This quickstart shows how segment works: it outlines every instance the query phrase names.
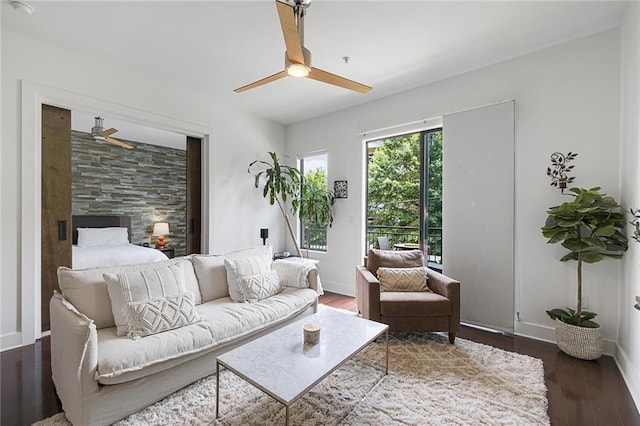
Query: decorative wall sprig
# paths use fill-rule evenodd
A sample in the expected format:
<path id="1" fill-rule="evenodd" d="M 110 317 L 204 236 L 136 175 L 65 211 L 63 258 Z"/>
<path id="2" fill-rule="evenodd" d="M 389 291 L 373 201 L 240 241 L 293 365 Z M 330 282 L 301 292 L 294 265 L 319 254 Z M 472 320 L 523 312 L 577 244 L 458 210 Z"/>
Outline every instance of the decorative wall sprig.
<path id="1" fill-rule="evenodd" d="M 576 158 L 578 154 L 570 152 L 565 155 L 559 152 L 554 152 L 551 156 L 551 160 L 552 166 L 547 168 L 547 174 L 551 179 L 551 186 L 564 190 L 568 184 L 574 181 L 575 177 L 570 177 L 566 174 L 573 170 L 574 166 L 567 164 Z"/>
<path id="2" fill-rule="evenodd" d="M 630 212 L 634 217 L 633 221 L 628 222 L 635 227 L 634 231 L 631 237 L 638 242 L 640 242 L 640 208 L 635 210 L 631 208 Z"/>

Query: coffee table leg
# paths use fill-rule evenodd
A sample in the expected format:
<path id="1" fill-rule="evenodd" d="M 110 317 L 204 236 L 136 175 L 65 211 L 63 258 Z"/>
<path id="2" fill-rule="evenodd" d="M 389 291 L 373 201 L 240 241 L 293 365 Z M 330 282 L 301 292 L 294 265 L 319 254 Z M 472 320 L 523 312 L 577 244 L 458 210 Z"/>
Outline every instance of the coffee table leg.
<path id="1" fill-rule="evenodd" d="M 385 375 L 388 375 L 389 357 L 389 331 L 387 327 L 386 334 L 386 364 Z"/>
<path id="2" fill-rule="evenodd" d="M 216 360 L 216 401 L 215 418 L 218 419 L 219 417 L 219 376 L 220 372 L 219 365 L 220 365 Z"/>
<path id="3" fill-rule="evenodd" d="M 289 409 L 289 405 L 286 405 L 286 415 L 285 426 L 289 426 L 289 416 L 290 412 Z"/>

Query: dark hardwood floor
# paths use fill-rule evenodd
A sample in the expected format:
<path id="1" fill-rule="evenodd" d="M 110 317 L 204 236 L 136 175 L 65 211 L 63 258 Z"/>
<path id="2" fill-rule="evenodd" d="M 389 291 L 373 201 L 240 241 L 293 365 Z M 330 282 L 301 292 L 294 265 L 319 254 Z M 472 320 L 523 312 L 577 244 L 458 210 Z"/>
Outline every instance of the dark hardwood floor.
<path id="1" fill-rule="evenodd" d="M 516 336 L 507 336 L 463 326 L 458 337 L 541 359 L 544 364 L 549 406 L 548 411 L 553 425 L 640 425 L 640 416 L 613 358 L 606 355 L 595 361 L 584 361 L 572 358 L 561 352 L 556 345 Z M 0 425 L 27 425 L 62 411 L 51 379 L 49 338 L 44 338 L 32 345 L 0 353 L 1 374 L 0 379 Z M 320 298 L 321 303 L 335 307 L 353 311 L 357 310 L 355 298 L 328 293 Z"/>

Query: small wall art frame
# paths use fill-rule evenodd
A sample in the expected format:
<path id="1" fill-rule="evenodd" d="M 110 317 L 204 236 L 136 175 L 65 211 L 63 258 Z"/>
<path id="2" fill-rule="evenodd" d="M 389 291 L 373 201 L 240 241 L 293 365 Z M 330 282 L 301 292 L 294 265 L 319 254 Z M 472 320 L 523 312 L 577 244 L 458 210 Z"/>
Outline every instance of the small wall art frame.
<path id="1" fill-rule="evenodd" d="M 335 181 L 334 182 L 334 194 L 335 198 L 348 198 L 348 181 L 346 180 L 337 180 Z"/>

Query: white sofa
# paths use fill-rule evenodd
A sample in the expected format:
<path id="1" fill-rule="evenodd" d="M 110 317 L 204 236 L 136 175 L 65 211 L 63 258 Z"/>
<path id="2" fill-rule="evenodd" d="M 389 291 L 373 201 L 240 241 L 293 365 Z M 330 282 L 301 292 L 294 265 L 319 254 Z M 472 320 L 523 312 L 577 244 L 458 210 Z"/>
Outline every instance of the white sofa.
<path id="1" fill-rule="evenodd" d="M 216 356 L 277 328 L 317 311 L 318 283 L 317 270 L 302 262 L 304 282 L 298 283 L 301 288 L 286 287 L 279 293 L 253 303 L 240 303 L 230 300 L 224 258 L 250 256 L 258 249 L 222 256 L 197 255 L 150 264 L 80 270 L 61 268 L 57 273 L 62 294 L 55 294 L 50 302 L 51 322 L 51 356 L 53 380 L 67 418 L 75 425 L 97 425 L 110 424 L 159 400 L 194 381 L 214 373 Z M 155 268 L 165 264 L 180 265 L 184 272 L 184 285 L 193 294 L 195 308 L 202 321 L 135 339 L 125 336 L 117 337 L 110 297 L 103 273 L 120 273 Z"/>

